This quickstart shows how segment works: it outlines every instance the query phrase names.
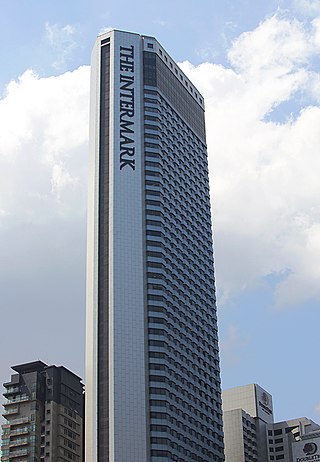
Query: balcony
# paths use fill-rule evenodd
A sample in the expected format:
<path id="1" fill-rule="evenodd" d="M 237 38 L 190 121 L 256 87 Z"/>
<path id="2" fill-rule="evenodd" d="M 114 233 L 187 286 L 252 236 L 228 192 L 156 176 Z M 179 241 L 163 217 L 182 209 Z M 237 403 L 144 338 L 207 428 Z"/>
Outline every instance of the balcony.
<path id="1" fill-rule="evenodd" d="M 8 396 L 6 395 L 16 394 L 20 392 L 20 388 L 17 386 L 9 386 L 5 389 L 7 390 L 2 394 L 6 397 Z"/>
<path id="2" fill-rule="evenodd" d="M 9 448 L 10 440 L 8 437 L 2 437 L 1 444 L 1 449 L 4 450 Z"/>
<path id="3" fill-rule="evenodd" d="M 24 402 L 31 400 L 29 396 L 24 394 L 25 395 L 21 395 L 14 398 L 9 399 L 2 405 L 7 406 L 17 403 Z"/>
<path id="4" fill-rule="evenodd" d="M 21 446 L 29 444 L 28 438 L 20 438 L 9 442 L 9 447 L 12 448 L 19 446 Z"/>
<path id="5" fill-rule="evenodd" d="M 16 450 L 9 453 L 9 460 L 14 459 L 18 457 L 27 456 L 29 452 L 28 449 L 22 449 L 20 450 Z"/>
<path id="6" fill-rule="evenodd" d="M 19 412 L 19 406 L 14 406 L 16 407 L 9 407 L 7 410 L 6 408 L 3 414 L 2 414 L 5 418 L 10 415 L 18 414 Z"/>
<path id="7" fill-rule="evenodd" d="M 10 429 L 10 430 L 5 432 L 4 434 L 8 436 L 12 436 L 21 435 L 29 434 L 30 432 L 28 428 L 29 427 L 20 427 L 16 429 Z"/>
<path id="8" fill-rule="evenodd" d="M 28 423 L 31 421 L 30 417 L 19 417 L 21 418 L 10 419 L 10 423 L 6 424 L 3 425 L 3 429 L 4 427 L 6 428 L 17 425 Z"/>

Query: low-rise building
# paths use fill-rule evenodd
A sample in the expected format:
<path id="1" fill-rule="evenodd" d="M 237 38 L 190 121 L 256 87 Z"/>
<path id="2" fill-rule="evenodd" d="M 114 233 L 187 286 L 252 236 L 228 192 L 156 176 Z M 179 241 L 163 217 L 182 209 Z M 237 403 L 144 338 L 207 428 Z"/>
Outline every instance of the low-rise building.
<path id="1" fill-rule="evenodd" d="M 307 443 L 300 443 L 306 439 L 319 437 L 320 425 L 305 417 L 279 422 L 274 422 L 272 395 L 255 383 L 226 390 L 222 393 L 224 432 L 225 462 L 271 462 L 275 461 L 290 462 L 305 462 L 319 459 L 308 459 L 305 454 L 305 459 L 300 457 L 303 448 L 308 451 Z M 311 441 L 312 448 L 319 447 L 320 452 L 320 438 L 319 445 L 315 442 Z M 295 457 L 294 451 L 300 455 Z"/>

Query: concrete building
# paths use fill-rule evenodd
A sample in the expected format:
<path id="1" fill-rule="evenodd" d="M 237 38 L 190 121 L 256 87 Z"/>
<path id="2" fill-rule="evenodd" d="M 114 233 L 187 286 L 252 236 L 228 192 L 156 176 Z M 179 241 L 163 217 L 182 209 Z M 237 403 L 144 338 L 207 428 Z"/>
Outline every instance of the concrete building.
<path id="1" fill-rule="evenodd" d="M 242 409 L 235 409 L 223 413 L 225 433 L 224 435 L 225 453 L 226 461 L 232 461 L 245 462 L 250 460 L 253 461 L 258 461 L 257 443 L 257 439 L 255 419 L 248 414 Z"/>
<path id="2" fill-rule="evenodd" d="M 305 417 L 298 418 L 275 423 L 267 427 L 267 437 L 268 461 L 275 461 L 280 460 L 284 462 L 294 462 L 293 453 L 294 443 L 299 442 L 304 439 L 310 436 L 313 437 L 315 432 L 319 432 L 320 426 L 311 420 Z"/>
<path id="3" fill-rule="evenodd" d="M 232 388 L 223 392 L 223 411 L 225 454 L 225 462 L 247 462 L 251 461 L 262 462 L 270 462 L 280 460 L 284 462 L 307 462 L 294 459 L 294 444 L 305 438 L 312 436 L 320 430 L 320 426 L 311 420 L 304 417 L 280 422 L 274 422 L 272 396 L 257 384 L 250 384 L 244 386 Z"/>
<path id="4" fill-rule="evenodd" d="M 267 454 L 266 441 L 265 437 L 267 424 L 273 423 L 273 411 L 272 396 L 257 384 L 251 384 L 226 390 L 222 394 L 226 461 L 239 462 L 256 461 L 260 462 L 267 460 Z M 237 435 L 236 440 L 233 435 Z"/>
<path id="5" fill-rule="evenodd" d="M 3 415 L 6 421 L 2 426 L 2 434 L 1 447 L 2 451 L 1 462 L 9 461 L 22 462 L 38 462 L 43 461 L 50 462 L 83 461 L 83 413 L 84 409 L 83 386 L 80 378 L 63 366 L 49 366 L 40 361 L 36 361 L 12 367 L 15 372 L 11 377 L 10 381 L 4 384 L 5 391 L 3 395 L 5 399 Z"/>
<path id="6" fill-rule="evenodd" d="M 190 462 L 223 461 L 223 436 L 211 221 L 203 97 L 155 38 L 119 31 L 112 31 L 98 37 L 92 55 L 90 147 L 91 153 L 90 168 L 88 220 L 87 307 L 86 462 Z"/>

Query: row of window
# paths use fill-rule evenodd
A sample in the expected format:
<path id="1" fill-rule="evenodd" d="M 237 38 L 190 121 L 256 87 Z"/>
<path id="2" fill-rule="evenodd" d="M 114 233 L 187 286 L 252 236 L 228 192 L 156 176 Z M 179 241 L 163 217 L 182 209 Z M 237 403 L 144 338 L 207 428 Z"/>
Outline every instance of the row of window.
<path id="1" fill-rule="evenodd" d="M 182 458 L 168 450 L 164 450 L 152 449 L 151 452 L 152 461 L 156 460 L 152 458 L 162 458 L 166 458 L 168 460 L 176 462 L 186 462 L 185 457 Z M 207 462 L 208 460 L 209 459 L 204 459 L 196 454 L 192 454 L 192 460 L 196 462 Z M 214 462 L 218 461 L 219 462 L 222 460 L 221 455 L 212 454 L 210 457 L 210 462 Z"/>
<path id="2" fill-rule="evenodd" d="M 216 351 L 218 348 L 217 340 L 212 338 L 211 342 L 209 342 L 205 339 L 203 335 L 199 335 L 199 333 L 190 329 L 186 328 L 187 332 L 186 334 L 184 330 L 180 329 L 179 325 L 175 325 L 170 329 L 160 329 L 150 328 L 148 332 L 150 333 L 149 338 L 153 338 L 153 335 L 162 337 L 162 339 L 166 339 L 174 344 L 178 342 L 184 342 L 189 345 L 196 350 L 212 352 Z"/>
<path id="3" fill-rule="evenodd" d="M 218 356 L 218 350 L 214 350 L 212 353 L 204 350 L 205 349 L 191 349 L 189 344 L 185 344 L 174 339 L 173 341 L 159 340 L 149 340 L 149 352 L 153 351 L 152 346 L 162 347 L 168 352 L 171 357 L 175 357 L 179 358 L 181 355 L 185 356 L 191 360 L 193 359 L 195 362 L 200 361 L 206 361 L 214 365 L 217 360 Z M 152 311 L 158 314 L 163 311 L 163 307 L 157 307 L 153 306 Z"/>
<path id="4" fill-rule="evenodd" d="M 174 357 L 172 357 L 166 353 L 157 351 L 149 351 L 149 357 L 151 362 L 151 358 L 163 359 L 167 363 L 175 365 L 181 372 L 187 375 L 189 370 L 193 369 L 199 377 L 204 379 L 204 382 L 206 382 L 214 384 L 214 379 L 219 379 L 220 375 L 218 365 L 218 361 L 216 360 L 215 368 L 210 364 L 208 362 L 204 361 L 197 363 L 195 361 L 191 361 L 188 356 L 186 356 L 180 353 Z M 211 371 L 211 374 L 207 373 Z"/>
<path id="5" fill-rule="evenodd" d="M 210 406 L 205 398 L 207 395 L 203 392 L 199 392 L 200 399 L 197 397 L 188 390 L 180 385 L 173 382 L 170 382 L 166 384 L 161 383 L 159 380 L 152 380 L 157 383 L 158 386 L 150 386 L 149 391 L 151 395 L 158 395 L 168 397 L 174 401 L 179 404 L 184 403 L 182 404 L 193 406 L 193 403 L 198 409 L 200 413 L 203 410 L 207 411 L 211 415 L 220 415 L 219 410 L 215 404 L 210 401 Z M 196 387 L 189 387 L 196 393 L 199 389 Z M 160 388 L 160 382 L 162 386 Z M 160 378 L 160 376 L 156 378 Z M 157 398 L 153 396 L 155 399 Z"/>
<path id="6" fill-rule="evenodd" d="M 170 70 L 161 60 L 158 56 L 150 52 L 144 52 L 144 85 L 149 86 L 157 87 L 174 108 L 179 112 L 192 130 L 202 139 L 205 140 L 204 117 L 204 111 L 193 98 L 185 87 L 181 84 Z M 145 88 L 145 93 L 150 95 L 152 93 Z"/>
<path id="7" fill-rule="evenodd" d="M 146 208 L 147 268 L 149 327 L 150 418 L 153 431 L 159 431 L 155 426 L 160 416 L 164 414 L 166 422 L 174 420 L 186 429 L 162 440 L 163 451 L 168 451 L 172 443 L 178 446 L 176 457 L 169 460 L 185 460 L 193 452 L 192 460 L 213 461 L 217 455 L 197 454 L 192 448 L 196 428 L 200 437 L 199 446 L 210 452 L 210 448 L 214 444 L 221 459 L 222 427 L 221 408 L 219 398 L 220 384 L 218 363 L 215 310 L 213 304 L 215 299 L 213 277 L 211 226 L 209 203 L 206 175 L 206 158 L 203 145 L 166 103 L 160 100 L 150 111 L 146 108 L 146 120 L 148 135 L 145 155 L 146 169 L 145 185 L 146 191 Z M 155 439 L 152 443 L 153 451 L 160 441 Z M 194 151 L 189 145 L 194 138 Z M 209 441 L 205 448 L 204 441 Z"/>

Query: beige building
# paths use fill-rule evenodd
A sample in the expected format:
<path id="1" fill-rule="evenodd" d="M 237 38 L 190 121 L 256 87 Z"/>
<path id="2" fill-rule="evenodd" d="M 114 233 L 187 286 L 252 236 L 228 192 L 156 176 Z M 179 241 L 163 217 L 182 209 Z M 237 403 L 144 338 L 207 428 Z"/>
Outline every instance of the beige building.
<path id="1" fill-rule="evenodd" d="M 223 411 L 225 452 L 226 462 L 267 461 L 266 430 L 268 424 L 272 424 L 274 420 L 273 411 L 272 396 L 265 390 L 255 383 L 226 390 L 222 393 Z"/>
<path id="2" fill-rule="evenodd" d="M 4 384 L 5 391 L 3 395 L 5 399 L 3 416 L 6 422 L 2 425 L 1 462 L 11 461 L 20 462 L 64 462 L 69 461 L 83 462 L 83 385 L 80 378 L 64 367 L 49 366 L 40 361 L 33 362 L 12 367 L 15 372 L 11 377 L 10 381 Z"/>
<path id="3" fill-rule="evenodd" d="M 225 390 L 222 394 L 225 453 L 225 462 L 271 462 L 275 461 L 290 462 L 303 462 L 301 457 L 294 458 L 295 443 L 299 443 L 297 451 L 302 446 L 306 452 L 310 446 L 300 443 L 304 439 L 312 437 L 320 430 L 320 426 L 311 420 L 305 417 L 279 422 L 274 422 L 272 396 L 256 383 Z M 312 442 L 314 450 L 316 444 Z"/>

